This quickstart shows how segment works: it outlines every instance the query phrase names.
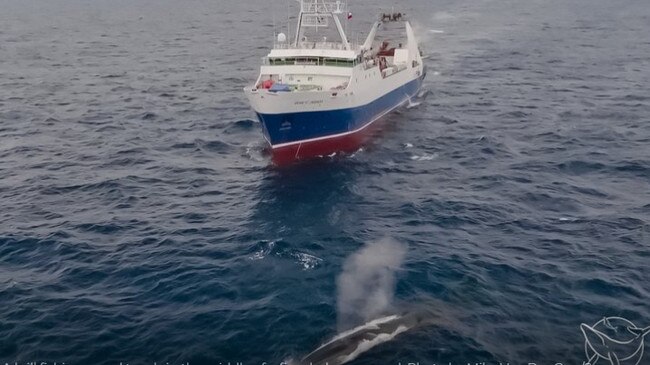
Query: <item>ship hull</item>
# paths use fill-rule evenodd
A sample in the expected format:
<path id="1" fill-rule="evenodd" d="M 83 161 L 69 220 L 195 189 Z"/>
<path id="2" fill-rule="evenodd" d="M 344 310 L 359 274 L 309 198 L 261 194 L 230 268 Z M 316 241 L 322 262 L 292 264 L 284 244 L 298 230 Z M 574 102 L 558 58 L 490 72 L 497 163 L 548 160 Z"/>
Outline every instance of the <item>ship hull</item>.
<path id="1" fill-rule="evenodd" d="M 280 165 L 288 164 L 295 161 L 330 155 L 340 152 L 348 153 L 356 151 L 370 139 L 377 128 L 383 116 L 389 113 L 416 95 L 420 90 L 425 74 L 404 84 L 381 96 L 368 104 L 356 107 L 317 111 L 272 114 L 256 113 L 263 127 L 264 134 L 271 148 L 273 163 Z"/>

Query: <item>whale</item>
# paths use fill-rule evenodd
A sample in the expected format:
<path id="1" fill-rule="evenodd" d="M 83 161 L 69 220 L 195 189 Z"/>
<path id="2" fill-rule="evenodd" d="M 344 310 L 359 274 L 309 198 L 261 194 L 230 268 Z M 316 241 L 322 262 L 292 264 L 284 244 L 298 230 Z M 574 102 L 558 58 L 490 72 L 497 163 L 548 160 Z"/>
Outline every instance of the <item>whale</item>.
<path id="1" fill-rule="evenodd" d="M 324 343 L 301 359 L 297 364 L 302 365 L 341 365 L 353 360 L 363 353 L 378 345 L 391 340 L 400 334 L 418 327 L 431 323 L 431 318 L 425 311 L 418 311 L 401 314 L 388 315 L 368 322 L 364 324 L 341 333 Z"/>
<path id="2" fill-rule="evenodd" d="M 616 317 L 604 318 L 595 325 L 591 326 L 583 323 L 580 327 L 585 339 L 585 347 L 590 349 L 593 353 L 589 362 L 592 363 L 597 358 L 609 361 L 611 365 L 617 365 L 628 362 L 638 365 L 643 355 L 644 345 L 644 337 L 650 333 L 650 326 L 645 328 L 640 328 L 628 321 L 624 319 Z M 613 338 L 596 327 L 601 324 L 606 328 L 617 330 L 611 323 L 611 319 L 616 319 L 625 324 L 625 332 L 621 335 L 617 335 L 624 338 Z"/>

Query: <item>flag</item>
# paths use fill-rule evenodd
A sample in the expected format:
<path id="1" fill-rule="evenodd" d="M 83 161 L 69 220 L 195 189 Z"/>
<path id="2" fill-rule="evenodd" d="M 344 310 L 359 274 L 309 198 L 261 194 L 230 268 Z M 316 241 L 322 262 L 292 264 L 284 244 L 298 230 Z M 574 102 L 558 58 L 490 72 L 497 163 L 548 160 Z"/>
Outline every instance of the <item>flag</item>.
<path id="1" fill-rule="evenodd" d="M 352 19 L 352 12 L 348 12 L 347 17 L 348 20 Z"/>

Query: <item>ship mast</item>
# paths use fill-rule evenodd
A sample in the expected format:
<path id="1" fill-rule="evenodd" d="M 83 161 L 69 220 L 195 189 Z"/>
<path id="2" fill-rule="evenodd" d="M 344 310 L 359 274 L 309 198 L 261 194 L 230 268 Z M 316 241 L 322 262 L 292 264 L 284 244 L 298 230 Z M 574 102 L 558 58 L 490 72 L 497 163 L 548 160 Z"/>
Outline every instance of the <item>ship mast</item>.
<path id="1" fill-rule="evenodd" d="M 300 0 L 300 12 L 298 18 L 296 33 L 294 42 L 294 46 L 298 47 L 299 43 L 304 32 L 305 28 L 329 27 L 329 19 L 333 19 L 335 25 L 343 45 L 346 50 L 352 50 L 338 15 L 343 13 L 342 7 L 345 5 L 339 0 L 334 2 L 323 0 Z"/>

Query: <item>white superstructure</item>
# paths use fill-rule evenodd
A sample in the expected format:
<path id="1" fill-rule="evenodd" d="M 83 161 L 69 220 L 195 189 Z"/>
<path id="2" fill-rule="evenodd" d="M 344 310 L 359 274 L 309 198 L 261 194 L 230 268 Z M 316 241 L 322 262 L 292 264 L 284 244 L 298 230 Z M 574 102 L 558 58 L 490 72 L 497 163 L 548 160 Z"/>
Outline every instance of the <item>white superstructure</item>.
<path id="1" fill-rule="evenodd" d="M 364 44 L 356 45 L 348 41 L 339 17 L 343 12 L 344 6 L 341 1 L 331 2 L 320 0 L 302 0 L 296 33 L 293 42 L 277 42 L 263 62 L 256 84 L 244 89 L 254 110 L 259 113 L 281 113 L 355 107 L 369 102 L 391 91 L 396 87 L 422 76 L 423 70 L 422 60 L 414 34 L 409 22 L 405 20 L 406 42 L 402 47 L 395 48 L 393 55 L 380 56 L 381 45 L 375 42 L 376 32 L 382 23 L 378 21 L 374 24 Z M 307 29 L 330 26 L 335 25 L 339 40 L 333 40 L 307 36 Z M 273 92 L 262 87 L 265 80 L 290 86 L 291 92 Z"/>
<path id="2" fill-rule="evenodd" d="M 321 0 L 301 0 L 295 35 L 291 41 L 282 33 L 278 35 L 273 48 L 263 60 L 259 75 L 254 85 L 245 88 L 245 92 L 263 127 L 264 134 L 274 152 L 290 147 L 295 149 L 296 159 L 302 153 L 326 153 L 337 150 L 336 141 L 344 143 L 347 149 L 351 149 L 354 141 L 350 141 L 350 136 L 359 133 L 379 118 L 402 104 L 418 92 L 425 74 L 425 69 L 413 30 L 408 21 L 404 21 L 405 39 L 391 46 L 387 40 L 376 40 L 383 21 L 375 22 L 363 44 L 355 44 L 347 38 L 340 16 L 347 17 L 343 21 L 349 21 L 351 16 L 344 3 Z M 398 13 L 389 16 L 390 20 L 402 20 L 402 14 Z"/>

